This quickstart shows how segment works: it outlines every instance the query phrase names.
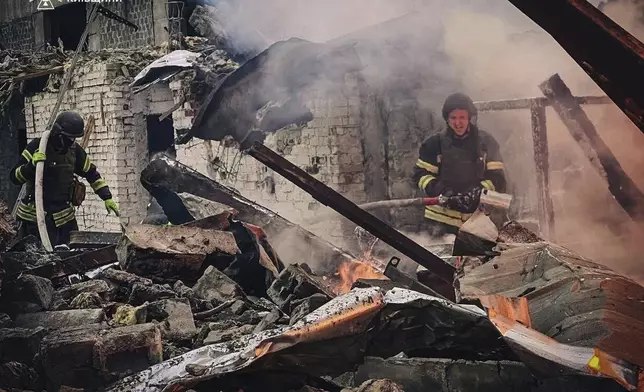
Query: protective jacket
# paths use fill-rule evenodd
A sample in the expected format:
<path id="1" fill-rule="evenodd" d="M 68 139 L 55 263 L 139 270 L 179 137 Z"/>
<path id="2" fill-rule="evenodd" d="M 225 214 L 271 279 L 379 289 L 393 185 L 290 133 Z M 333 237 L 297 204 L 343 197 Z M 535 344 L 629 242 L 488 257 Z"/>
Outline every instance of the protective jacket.
<path id="1" fill-rule="evenodd" d="M 65 153 L 59 153 L 49 144 L 46 153 L 47 158 L 44 163 L 43 184 L 43 206 L 46 214 L 51 214 L 57 228 L 75 219 L 75 209 L 71 202 L 76 182 L 75 174 L 86 179 L 96 194 L 103 200 L 111 199 L 112 195 L 106 183 L 97 170 L 96 166 L 90 162 L 88 155 L 82 147 L 75 142 Z M 35 166 L 32 162 L 32 157 L 39 145 L 41 139 L 37 138 L 29 143 L 22 153 L 18 162 L 11 171 L 10 177 L 12 182 L 17 185 L 26 184 L 26 196 L 19 202 L 17 216 L 21 219 L 28 222 L 36 222 L 35 191 Z"/>
<path id="2" fill-rule="evenodd" d="M 419 158 L 414 169 L 414 180 L 427 196 L 434 197 L 442 194 L 447 196 L 451 194 L 464 193 L 475 187 L 479 186 L 500 192 L 506 192 L 506 183 L 499 146 L 495 139 L 489 134 L 472 125 L 467 134 L 462 138 L 457 137 L 452 130 L 446 129 L 429 137 L 421 146 L 419 150 Z M 427 206 L 425 210 L 426 218 L 453 226 L 460 227 L 471 215 L 439 206 Z"/>

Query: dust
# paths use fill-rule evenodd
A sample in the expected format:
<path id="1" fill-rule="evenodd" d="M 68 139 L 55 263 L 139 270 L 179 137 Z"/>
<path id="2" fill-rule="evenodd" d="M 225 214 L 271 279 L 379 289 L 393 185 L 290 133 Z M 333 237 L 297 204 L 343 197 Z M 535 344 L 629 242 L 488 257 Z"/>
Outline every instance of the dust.
<path id="1" fill-rule="evenodd" d="M 436 114 L 447 94 L 461 90 L 479 101 L 543 96 L 538 85 L 555 73 L 559 74 L 575 95 L 605 95 L 592 80 L 547 33 L 505 0 L 456 0 L 445 2 L 370 0 L 241 0 L 227 3 L 228 23 L 236 27 L 226 32 L 241 46 L 253 41 L 258 51 L 277 41 L 297 37 L 317 42 L 353 42 L 364 66 L 365 83 L 386 98 L 389 107 L 413 100 L 416 108 L 430 109 Z M 556 230 L 549 239 L 630 276 L 644 276 L 642 228 L 631 221 L 611 195 L 605 182 L 597 173 L 555 113 L 549 109 L 547 115 L 551 177 L 551 191 L 555 209 Z M 519 202 L 518 217 L 535 216 L 537 203 L 530 116 L 527 110 L 499 113 L 480 113 L 479 124 L 498 139 L 501 146 L 512 191 Z M 640 189 L 644 190 L 644 136 L 614 104 L 583 107 L 605 142 Z M 601 3 L 591 1 L 641 41 L 644 36 L 644 5 L 636 0 L 613 0 Z M 288 232 L 274 240 L 279 252 L 295 252 L 304 259 L 310 258 L 305 247 Z M 325 238 L 338 227 L 331 223 L 312 226 L 311 230 Z M 405 233 L 423 246 L 443 240 Z M 409 133 L 409 128 L 393 126 L 390 132 Z M 334 240 L 339 247 L 353 246 L 353 238 L 341 244 Z"/>

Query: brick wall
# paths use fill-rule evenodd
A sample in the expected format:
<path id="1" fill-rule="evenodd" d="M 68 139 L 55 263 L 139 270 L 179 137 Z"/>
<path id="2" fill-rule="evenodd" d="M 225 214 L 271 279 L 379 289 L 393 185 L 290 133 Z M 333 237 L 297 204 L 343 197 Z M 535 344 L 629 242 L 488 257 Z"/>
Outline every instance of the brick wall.
<path id="1" fill-rule="evenodd" d="M 132 28 L 112 19 L 108 18 L 103 15 L 97 16 L 97 21 L 99 26 L 98 33 L 101 48 L 133 48 L 141 46 L 154 45 L 154 21 L 152 4 L 152 0 L 124 0 L 121 2 L 106 2 L 101 5 L 115 13 L 124 17 L 138 26 L 137 32 Z"/>
<path id="2" fill-rule="evenodd" d="M 357 204 L 366 201 L 362 141 L 364 137 L 361 121 L 361 105 L 357 75 L 348 75 L 344 83 L 332 85 L 327 83 L 316 85 L 303 93 L 304 100 L 315 117 L 306 127 L 283 129 L 267 137 L 265 144 Z M 238 146 L 233 142 L 220 142 L 195 139 L 177 148 L 177 160 L 220 182 L 235 188 L 246 197 L 275 211 L 287 218 L 306 227 L 315 233 L 336 243 L 356 226 L 335 214 L 332 220 L 316 222 L 310 219 L 323 210 L 332 211 L 315 200 L 311 196 L 252 158 L 239 153 Z M 189 128 L 194 116 L 194 108 L 187 102 L 183 108 L 173 113 L 176 128 Z M 178 80 L 169 85 L 175 94 L 175 101 L 179 101 L 185 86 Z"/>
<path id="3" fill-rule="evenodd" d="M 140 172 L 148 162 L 146 114 L 163 112 L 173 104 L 168 86 L 156 86 L 132 97 L 128 84 L 131 80 L 123 76 L 120 64 L 103 64 L 81 65 L 59 110 L 76 110 L 87 121 L 90 115 L 94 116 L 96 125 L 86 149 L 90 158 L 110 187 L 114 198 L 120 204 L 123 223 L 139 222 L 144 218 L 149 196 L 140 184 Z M 89 188 L 86 200 L 76 213 L 81 230 L 102 231 L 120 231 L 119 219 L 112 215 L 108 216 L 103 203 Z M 57 93 L 43 92 L 26 99 L 26 117 L 29 140 L 40 135 L 49 117 L 57 98 Z"/>
<path id="4" fill-rule="evenodd" d="M 0 43 L 6 48 L 16 50 L 33 50 L 35 40 L 34 36 L 35 34 L 31 16 L 26 17 L 23 17 L 4 24 L 0 25 Z"/>

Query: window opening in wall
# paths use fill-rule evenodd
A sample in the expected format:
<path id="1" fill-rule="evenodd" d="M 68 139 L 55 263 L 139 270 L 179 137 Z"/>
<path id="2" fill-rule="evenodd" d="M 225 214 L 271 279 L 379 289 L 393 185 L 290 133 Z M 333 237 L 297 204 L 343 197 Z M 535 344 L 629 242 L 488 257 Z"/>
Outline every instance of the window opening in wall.
<path id="1" fill-rule="evenodd" d="M 157 153 L 165 153 L 172 157 L 176 157 L 176 151 L 174 143 L 175 135 L 172 116 L 168 116 L 164 120 L 160 121 L 159 120 L 160 115 L 150 115 L 146 117 L 147 127 L 148 150 L 150 158 Z"/>
<path id="2" fill-rule="evenodd" d="M 46 19 L 46 23 L 49 27 L 49 34 L 46 38 L 47 42 L 54 46 L 58 46 L 59 38 L 61 41 L 65 50 L 75 50 L 85 29 L 87 17 L 87 12 L 86 3 L 82 2 L 75 2 L 58 6 L 52 11 L 48 11 L 43 14 Z"/>

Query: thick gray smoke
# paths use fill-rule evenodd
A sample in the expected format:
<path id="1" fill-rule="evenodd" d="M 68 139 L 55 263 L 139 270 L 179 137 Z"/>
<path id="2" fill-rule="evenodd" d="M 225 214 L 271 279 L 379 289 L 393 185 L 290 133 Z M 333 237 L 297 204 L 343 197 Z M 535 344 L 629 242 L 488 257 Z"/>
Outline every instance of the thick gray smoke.
<path id="1" fill-rule="evenodd" d="M 447 95 L 458 90 L 469 94 L 478 101 L 542 96 L 538 85 L 557 72 L 576 95 L 604 95 L 601 90 L 548 34 L 505 0 L 451 0 L 447 1 L 391 0 L 233 0 L 219 3 L 218 7 L 225 12 L 228 38 L 234 45 L 259 51 L 278 41 L 296 37 L 316 42 L 354 43 L 363 65 L 364 82 L 380 95 L 385 108 L 406 106 L 400 113 L 412 112 L 403 124 L 385 124 L 396 133 L 412 128 L 428 129 L 437 126 L 436 120 L 418 113 L 435 112 Z M 557 230 L 553 240 L 624 272 L 644 275 L 642 263 L 627 256 L 640 249 L 632 237 L 641 233 L 611 197 L 606 184 L 596 173 L 554 112 L 548 109 L 548 132 Z M 479 123 L 499 140 L 503 150 L 507 171 L 517 196 L 523 200 L 525 209 L 536 207 L 530 114 L 526 111 L 481 114 Z M 644 137 L 614 105 L 584 108 L 606 142 L 639 187 L 644 190 Z M 644 39 L 644 5 L 636 0 L 608 0 L 602 5 L 604 12 L 640 39 Z"/>

